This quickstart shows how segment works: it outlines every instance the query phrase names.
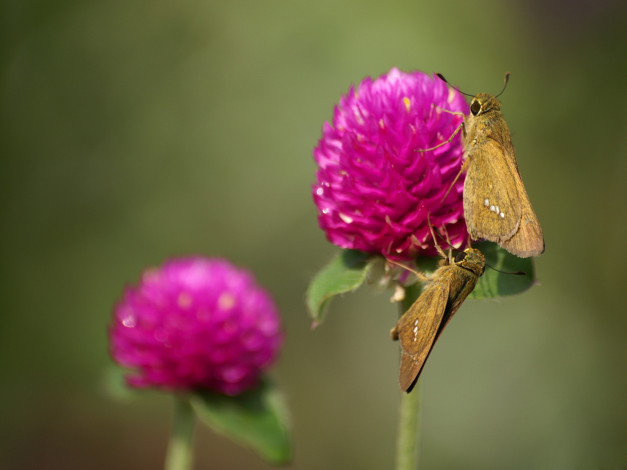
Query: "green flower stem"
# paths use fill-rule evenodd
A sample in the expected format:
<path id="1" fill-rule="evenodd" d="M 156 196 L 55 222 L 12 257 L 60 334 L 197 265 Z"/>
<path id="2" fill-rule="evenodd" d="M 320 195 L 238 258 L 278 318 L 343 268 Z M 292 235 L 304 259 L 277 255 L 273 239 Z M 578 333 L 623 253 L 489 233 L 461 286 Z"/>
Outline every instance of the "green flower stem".
<path id="1" fill-rule="evenodd" d="M 171 435 L 166 458 L 165 470 L 192 470 L 193 447 L 192 443 L 195 418 L 194 412 L 187 398 L 175 395 L 174 397 L 174 414 Z"/>
<path id="2" fill-rule="evenodd" d="M 396 470 L 416 470 L 418 467 L 420 427 L 420 381 L 418 381 L 410 393 L 401 392 L 402 394 L 400 407 L 399 424 L 397 438 Z"/>
<path id="3" fill-rule="evenodd" d="M 420 429 L 420 381 L 419 379 L 410 393 L 401 392 L 402 394 L 400 403 L 399 424 L 397 434 L 396 459 L 396 470 L 415 470 L 418 468 Z M 419 282 L 406 288 L 405 298 L 399 305 L 399 317 L 405 313 L 421 293 L 422 286 Z"/>

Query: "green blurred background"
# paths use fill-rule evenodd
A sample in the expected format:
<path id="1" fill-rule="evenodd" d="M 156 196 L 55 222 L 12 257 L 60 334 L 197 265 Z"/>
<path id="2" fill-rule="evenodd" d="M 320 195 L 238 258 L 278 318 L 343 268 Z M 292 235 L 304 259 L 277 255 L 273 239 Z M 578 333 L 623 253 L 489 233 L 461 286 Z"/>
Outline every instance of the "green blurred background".
<path id="1" fill-rule="evenodd" d="M 252 270 L 273 293 L 281 309 L 288 340 L 273 376 L 285 393 L 291 409 L 295 444 L 294 469 L 389 469 L 393 465 L 398 399 L 398 346 L 387 336 L 397 314 L 388 296 L 366 288 L 333 302 L 327 321 L 313 332 L 304 307 L 304 291 L 313 274 L 336 252 L 318 227 L 310 192 L 315 170 L 311 153 L 341 94 L 365 76 L 380 76 L 392 67 L 443 73 L 463 90 L 497 92 L 508 69 L 513 75 L 502 100 L 526 186 L 544 229 L 547 249 L 536 264 L 540 284 L 524 295 L 492 301 L 467 301 L 439 342 L 423 374 L 422 464 L 428 469 L 626 468 L 627 452 L 625 259 L 627 184 L 627 10 L 621 1 L 527 1 L 353 2 L 319 1 L 219 2 L 115 0 L 48 1 L 2 1 L 1 25 L 2 271 L 0 467 L 15 469 L 154 469 L 162 466 L 171 418 L 171 400 L 164 394 L 149 392 L 136 399 L 110 393 L 112 363 L 108 356 L 106 331 L 113 305 L 125 283 L 136 281 L 142 269 L 172 256 L 195 253 L 224 256 Z M 197 469 L 268 469 L 254 454 L 199 426 L 196 437 Z"/>

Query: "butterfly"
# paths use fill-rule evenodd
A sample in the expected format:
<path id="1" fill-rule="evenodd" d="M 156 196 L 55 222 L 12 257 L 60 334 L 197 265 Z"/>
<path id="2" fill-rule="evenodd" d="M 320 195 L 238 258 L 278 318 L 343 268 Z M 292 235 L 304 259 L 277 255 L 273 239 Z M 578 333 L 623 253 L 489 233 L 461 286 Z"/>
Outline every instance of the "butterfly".
<path id="1" fill-rule="evenodd" d="M 400 341 L 401 351 L 401 361 L 399 383 L 401 389 L 409 393 L 413 388 L 436 341 L 446 325 L 475 287 L 485 268 L 485 259 L 480 250 L 468 248 L 456 255 L 454 259 L 444 256 L 437 270 L 427 278 L 427 283 L 421 295 L 401 317 L 390 333 L 392 339 Z"/>
<path id="2" fill-rule="evenodd" d="M 463 193 L 464 215 L 469 234 L 473 240 L 484 239 L 495 242 L 514 255 L 524 258 L 538 255 L 544 252 L 545 246 L 543 234 L 540 224 L 531 204 L 521 178 L 509 129 L 501 113 L 501 104 L 497 98 L 505 88 L 496 97 L 483 92 L 473 97 L 470 106 L 470 112 L 461 125 L 463 132 L 464 162 L 460 174 L 466 172 Z M 506 74 L 505 86 L 510 75 Z M 437 75 L 446 82 L 443 75 Z M 459 127 L 451 137 L 458 132 Z"/>

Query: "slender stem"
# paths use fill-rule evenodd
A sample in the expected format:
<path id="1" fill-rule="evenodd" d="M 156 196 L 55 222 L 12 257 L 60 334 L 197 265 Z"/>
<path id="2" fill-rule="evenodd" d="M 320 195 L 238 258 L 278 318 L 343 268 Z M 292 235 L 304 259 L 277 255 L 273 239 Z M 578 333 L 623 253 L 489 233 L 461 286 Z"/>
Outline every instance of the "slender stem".
<path id="1" fill-rule="evenodd" d="M 421 395 L 419 379 L 410 393 L 401 392 L 399 419 L 397 435 L 396 460 L 396 470 L 418 470 L 420 431 L 420 401 Z M 405 298 L 399 305 L 399 316 L 402 316 L 404 313 L 420 295 L 422 288 L 420 282 L 406 288 Z"/>
<path id="2" fill-rule="evenodd" d="M 409 394 L 402 391 L 397 439 L 397 451 L 396 470 L 416 470 L 418 467 L 419 449 L 419 442 L 420 434 L 419 430 L 420 418 L 420 379 Z"/>
<path id="3" fill-rule="evenodd" d="M 193 448 L 192 444 L 195 416 L 190 403 L 185 397 L 174 395 L 174 413 L 172 429 L 165 464 L 165 470 L 191 470 L 192 466 Z"/>

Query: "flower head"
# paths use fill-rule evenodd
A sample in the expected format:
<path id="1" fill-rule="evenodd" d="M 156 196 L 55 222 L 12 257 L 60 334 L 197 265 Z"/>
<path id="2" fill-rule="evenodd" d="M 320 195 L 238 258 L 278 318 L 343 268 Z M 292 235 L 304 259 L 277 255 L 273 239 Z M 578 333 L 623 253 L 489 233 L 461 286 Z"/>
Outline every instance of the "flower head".
<path id="1" fill-rule="evenodd" d="M 376 253 L 395 259 L 408 259 L 419 254 L 432 255 L 436 252 L 428 224 L 447 233 L 452 245 L 459 247 L 467 238 L 462 202 L 463 176 L 451 187 L 461 168 L 463 153 L 460 135 L 436 149 L 423 152 L 447 141 L 462 123 L 462 116 L 453 112 L 468 114 L 468 105 L 460 93 L 448 87 L 443 81 L 420 72 L 404 73 L 394 68 L 389 73 L 375 80 L 367 78 L 360 83 L 356 90 L 352 87 L 335 108 L 332 124 L 324 123 L 322 139 L 314 150 L 314 158 L 318 165 L 317 181 L 313 186 L 313 199 L 318 208 L 318 222 L 331 242 L 341 247 Z M 438 240 L 439 245 L 446 248 L 446 242 Z"/>
<path id="2" fill-rule="evenodd" d="M 250 273 L 235 267 L 225 260 L 193 257 L 168 261 L 159 268 L 145 271 L 136 287 L 128 287 L 114 310 L 113 324 L 110 329 L 111 354 L 119 364 L 134 369 L 126 380 L 131 386 L 143 388 L 152 386 L 168 389 L 193 389 L 202 388 L 230 395 L 235 395 L 256 385 L 261 374 L 273 362 L 282 342 L 279 317 L 275 305 L 267 292 L 258 286 Z"/>

